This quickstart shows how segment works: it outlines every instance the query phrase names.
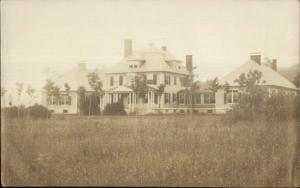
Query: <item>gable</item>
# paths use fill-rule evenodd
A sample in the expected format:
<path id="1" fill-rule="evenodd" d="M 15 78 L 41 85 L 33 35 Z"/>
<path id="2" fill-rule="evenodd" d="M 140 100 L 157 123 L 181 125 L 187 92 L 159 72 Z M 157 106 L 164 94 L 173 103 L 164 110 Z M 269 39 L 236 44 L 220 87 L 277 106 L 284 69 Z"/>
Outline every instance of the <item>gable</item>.
<path id="1" fill-rule="evenodd" d="M 277 86 L 293 89 L 296 89 L 296 87 L 284 77 L 277 72 L 272 69 L 268 67 L 263 65 L 259 65 L 252 61 L 250 61 L 238 67 L 227 75 L 223 77 L 220 81 L 221 84 L 225 84 L 226 82 L 231 86 L 240 86 L 234 81 L 243 73 L 247 74 L 250 70 L 254 71 L 255 70 L 262 72 L 262 78 L 261 80 L 265 82 L 260 84 L 260 85 Z"/>

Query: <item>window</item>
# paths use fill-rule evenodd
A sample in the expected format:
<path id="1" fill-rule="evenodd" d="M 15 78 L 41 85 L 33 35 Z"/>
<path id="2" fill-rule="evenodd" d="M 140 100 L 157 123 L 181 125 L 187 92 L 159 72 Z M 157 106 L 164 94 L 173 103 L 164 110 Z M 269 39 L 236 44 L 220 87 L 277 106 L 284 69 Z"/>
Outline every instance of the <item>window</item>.
<path id="1" fill-rule="evenodd" d="M 205 94 L 204 95 L 204 104 L 215 104 L 215 93 L 207 93 Z"/>
<path id="2" fill-rule="evenodd" d="M 63 112 L 64 113 L 68 113 L 68 110 L 64 109 Z"/>
<path id="3" fill-rule="evenodd" d="M 71 105 L 71 98 L 72 100 L 71 96 L 67 96 L 66 104 L 69 105 Z"/>
<path id="4" fill-rule="evenodd" d="M 129 68 L 133 68 L 133 65 L 129 65 Z"/>
<path id="5" fill-rule="evenodd" d="M 176 103 L 177 101 L 177 94 L 175 93 L 173 93 L 173 103 Z"/>
<path id="6" fill-rule="evenodd" d="M 153 84 L 155 84 L 156 86 L 157 82 L 157 75 L 155 74 L 153 74 Z"/>
<path id="7" fill-rule="evenodd" d="M 113 86 L 114 79 L 112 75 L 110 78 L 110 86 Z"/>
<path id="8" fill-rule="evenodd" d="M 165 77 L 165 83 L 166 85 L 170 85 L 170 75 L 165 75 L 164 79 Z"/>
<path id="9" fill-rule="evenodd" d="M 177 85 L 177 78 L 178 77 L 174 76 L 174 85 Z"/>
<path id="10" fill-rule="evenodd" d="M 164 96 L 165 100 L 165 104 L 169 104 L 170 102 L 170 93 L 165 93 Z"/>
<path id="11" fill-rule="evenodd" d="M 123 76 L 119 76 L 119 85 L 122 86 L 123 84 Z"/>
<path id="12" fill-rule="evenodd" d="M 231 104 L 233 103 L 237 103 L 239 99 L 239 94 L 237 90 L 230 90 L 229 92 L 224 94 L 224 101 L 225 105 L 227 103 Z"/>
<path id="13" fill-rule="evenodd" d="M 184 95 L 185 94 L 181 93 L 179 95 L 179 104 L 184 104 Z"/>
<path id="14" fill-rule="evenodd" d="M 65 103 L 65 99 L 64 101 L 65 97 L 64 96 L 60 96 L 59 99 L 59 105 L 64 105 Z"/>
<path id="15" fill-rule="evenodd" d="M 134 68 L 137 68 L 137 65 L 134 65 Z"/>
<path id="16" fill-rule="evenodd" d="M 194 102 L 196 104 L 201 104 L 201 94 L 196 94 L 193 96 Z"/>
<path id="17" fill-rule="evenodd" d="M 148 103 L 148 94 L 146 93 L 147 94 L 143 94 L 143 103 Z"/>

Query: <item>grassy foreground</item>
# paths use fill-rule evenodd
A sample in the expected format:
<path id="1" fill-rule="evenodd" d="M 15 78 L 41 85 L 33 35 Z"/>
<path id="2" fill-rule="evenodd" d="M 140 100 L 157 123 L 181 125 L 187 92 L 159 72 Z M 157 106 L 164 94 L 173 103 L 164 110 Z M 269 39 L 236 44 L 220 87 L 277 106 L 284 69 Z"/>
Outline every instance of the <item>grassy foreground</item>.
<path id="1" fill-rule="evenodd" d="M 1 180 L 4 185 L 16 186 L 20 185 L 77 186 L 249 186 L 291 186 L 292 170 L 296 149 L 295 122 L 290 122 L 265 124 L 261 123 L 250 124 L 242 123 L 231 125 L 223 125 L 221 116 L 206 115 L 198 116 L 185 116 L 152 116 L 98 117 L 90 118 L 76 117 L 70 118 L 66 117 L 47 120 L 5 121 L 1 128 L 2 133 Z"/>

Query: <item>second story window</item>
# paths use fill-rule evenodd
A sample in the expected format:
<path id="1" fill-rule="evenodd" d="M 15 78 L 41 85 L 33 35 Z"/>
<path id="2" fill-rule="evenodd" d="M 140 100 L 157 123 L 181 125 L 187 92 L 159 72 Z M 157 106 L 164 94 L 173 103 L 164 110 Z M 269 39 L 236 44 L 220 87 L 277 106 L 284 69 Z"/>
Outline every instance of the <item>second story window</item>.
<path id="1" fill-rule="evenodd" d="M 165 85 L 170 85 L 170 75 L 165 75 Z"/>
<path id="2" fill-rule="evenodd" d="M 155 74 L 153 74 L 153 84 L 156 85 L 157 83 L 157 75 Z"/>
<path id="3" fill-rule="evenodd" d="M 177 85 L 177 78 L 178 77 L 174 76 L 174 85 Z"/>
<path id="4" fill-rule="evenodd" d="M 122 86 L 123 84 L 123 76 L 119 76 L 119 85 Z"/>
<path id="5" fill-rule="evenodd" d="M 114 79 L 112 75 L 110 78 L 110 86 L 113 86 Z"/>

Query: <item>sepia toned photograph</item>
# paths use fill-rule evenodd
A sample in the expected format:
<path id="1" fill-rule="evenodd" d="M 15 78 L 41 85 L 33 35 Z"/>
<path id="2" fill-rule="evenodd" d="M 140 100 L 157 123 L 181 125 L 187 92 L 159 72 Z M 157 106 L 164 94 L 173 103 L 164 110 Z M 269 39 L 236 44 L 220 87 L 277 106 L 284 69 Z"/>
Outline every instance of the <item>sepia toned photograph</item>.
<path id="1" fill-rule="evenodd" d="M 8 187 L 42 186 L 125 187 L 300 187 L 300 68 L 299 64 L 300 0 L 84 0 L 1 0 L 1 186 Z"/>

